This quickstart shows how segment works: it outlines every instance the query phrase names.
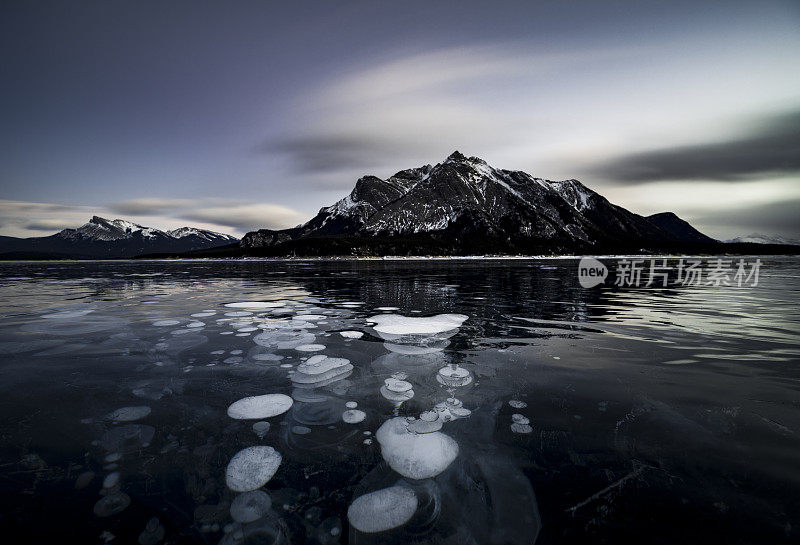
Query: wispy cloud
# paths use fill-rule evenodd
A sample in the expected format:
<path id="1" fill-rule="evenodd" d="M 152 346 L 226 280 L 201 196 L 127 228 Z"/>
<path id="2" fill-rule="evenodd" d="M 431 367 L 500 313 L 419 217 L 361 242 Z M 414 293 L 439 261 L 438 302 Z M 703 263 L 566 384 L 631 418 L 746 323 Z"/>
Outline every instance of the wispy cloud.
<path id="1" fill-rule="evenodd" d="M 84 224 L 94 215 L 115 219 L 122 218 L 147 226 L 167 230 L 189 225 L 240 236 L 248 231 L 264 227 L 276 229 L 290 227 L 307 220 L 307 216 L 288 207 L 266 203 L 256 203 L 230 199 L 137 199 L 104 206 L 76 206 L 61 204 L 0 200 L 0 227 L 3 235 L 22 237 L 43 236 L 57 232 L 65 228 L 74 228 Z"/>
<path id="2" fill-rule="evenodd" d="M 624 155 L 608 162 L 597 169 L 598 174 L 608 179 L 623 183 L 635 183 L 672 180 L 708 180 L 747 181 L 757 177 L 793 174 L 800 174 L 800 111 L 791 111 L 784 115 L 764 119 L 753 131 L 730 140 L 681 146 Z"/>

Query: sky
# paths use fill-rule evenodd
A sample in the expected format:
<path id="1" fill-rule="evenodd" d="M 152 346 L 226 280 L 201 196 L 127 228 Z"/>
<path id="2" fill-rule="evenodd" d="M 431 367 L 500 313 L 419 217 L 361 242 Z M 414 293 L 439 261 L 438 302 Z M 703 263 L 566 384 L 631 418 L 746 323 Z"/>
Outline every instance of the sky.
<path id="1" fill-rule="evenodd" d="M 0 18 L 0 236 L 41 236 L 85 223 L 92 215 L 127 219 L 162 229 L 191 225 L 239 235 L 253 229 L 294 227 L 348 193 L 362 174 L 385 178 L 402 169 L 441 162 L 454 150 L 482 158 L 497 168 L 522 170 L 547 180 L 576 178 L 614 202 L 642 215 L 671 210 L 710 236 L 724 239 L 756 232 L 800 239 L 800 4 L 794 0 L 726 1 L 433 1 L 254 2 L 150 1 L 44 2 L 2 2 Z"/>

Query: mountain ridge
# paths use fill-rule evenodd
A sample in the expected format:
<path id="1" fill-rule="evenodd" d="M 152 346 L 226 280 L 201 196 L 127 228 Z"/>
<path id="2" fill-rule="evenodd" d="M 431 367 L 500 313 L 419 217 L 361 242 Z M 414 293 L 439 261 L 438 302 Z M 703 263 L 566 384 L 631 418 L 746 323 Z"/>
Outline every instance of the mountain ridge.
<path id="1" fill-rule="evenodd" d="M 21 238 L 13 237 L 0 237 L 0 257 L 24 256 L 27 260 L 39 257 L 44 259 L 77 257 L 82 258 L 109 258 L 132 257 L 147 253 L 162 252 L 183 252 L 214 249 L 221 246 L 237 243 L 239 239 L 229 235 L 199 228 L 183 227 L 167 231 L 141 225 L 122 219 L 109 220 L 95 215 L 86 223 L 76 228 L 66 228 L 50 236 Z"/>
<path id="2" fill-rule="evenodd" d="M 308 251 L 314 240 L 333 238 L 340 242 L 347 238 L 354 254 L 368 253 L 377 241 L 398 241 L 397 249 L 403 253 L 416 250 L 463 254 L 480 247 L 494 248 L 501 253 L 523 253 L 534 251 L 577 252 L 606 247 L 635 249 L 712 241 L 711 237 L 691 239 L 684 232 L 668 229 L 656 222 L 609 202 L 606 198 L 574 179 L 554 181 L 534 177 L 522 171 L 494 168 L 478 157 L 466 157 L 457 150 L 440 163 L 400 171 L 384 180 L 375 176 L 364 176 L 358 179 L 351 193 L 330 206 L 322 208 L 316 216 L 300 226 L 281 230 L 262 229 L 248 233 L 241 240 L 242 249 L 276 248 L 282 244 L 287 252 Z"/>

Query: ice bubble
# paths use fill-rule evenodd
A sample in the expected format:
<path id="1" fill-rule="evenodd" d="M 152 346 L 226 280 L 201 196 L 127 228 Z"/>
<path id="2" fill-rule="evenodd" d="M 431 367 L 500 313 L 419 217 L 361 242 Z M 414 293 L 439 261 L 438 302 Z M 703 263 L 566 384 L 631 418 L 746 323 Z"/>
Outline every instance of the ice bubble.
<path id="1" fill-rule="evenodd" d="M 248 333 L 256 331 L 258 331 L 258 328 L 254 327 L 243 327 L 236 330 L 241 334 Z"/>
<path id="2" fill-rule="evenodd" d="M 153 322 L 152 325 L 158 327 L 163 327 L 174 326 L 180 324 L 180 320 L 158 320 L 160 321 Z"/>
<path id="3" fill-rule="evenodd" d="M 532 432 L 532 428 L 530 425 L 521 423 L 512 423 L 510 427 L 511 427 L 512 432 L 520 434 L 527 434 Z"/>
<path id="4" fill-rule="evenodd" d="M 141 545 L 155 545 L 163 539 L 165 535 L 165 528 L 161 525 L 159 520 L 155 516 L 148 521 L 144 530 L 140 534 L 138 538 L 138 543 Z"/>
<path id="5" fill-rule="evenodd" d="M 282 394 L 268 394 L 264 395 L 247 397 L 239 400 L 230 405 L 227 411 L 228 416 L 235 419 L 261 419 L 273 417 L 287 412 L 291 407 L 293 403 L 292 397 Z"/>
<path id="6" fill-rule="evenodd" d="M 247 301 L 243 302 L 234 302 L 225 304 L 224 306 L 230 308 L 264 309 L 269 309 L 276 308 L 284 306 L 283 303 L 277 302 L 251 301 Z"/>
<path id="7" fill-rule="evenodd" d="M 240 356 L 232 356 L 223 360 L 223 363 L 230 364 L 238 364 L 243 362 L 244 358 Z"/>
<path id="8" fill-rule="evenodd" d="M 282 457 L 274 448 L 267 446 L 252 446 L 239 451 L 230 461 L 226 470 L 226 484 L 231 490 L 239 492 L 246 492 L 260 488 L 272 478 L 280 465 Z"/>
<path id="9" fill-rule="evenodd" d="M 297 372 L 292 375 L 292 382 L 298 387 L 316 387 L 326 385 L 345 378 L 352 372 L 353 367 L 346 358 L 330 358 L 320 355 L 311 357 L 306 361 L 297 366 Z"/>
<path id="10" fill-rule="evenodd" d="M 83 310 L 66 310 L 58 312 L 42 315 L 41 317 L 45 319 L 68 319 L 81 317 L 86 315 L 94 311 L 93 309 L 85 309 Z"/>
<path id="11" fill-rule="evenodd" d="M 313 314 L 299 314 L 294 317 L 294 319 L 306 321 L 315 321 L 322 320 L 327 317 L 323 315 Z"/>
<path id="12" fill-rule="evenodd" d="M 78 490 L 85 488 L 90 485 L 95 476 L 95 473 L 91 471 L 87 471 L 80 474 L 77 479 L 74 486 L 75 489 Z"/>
<path id="13" fill-rule="evenodd" d="M 209 353 L 212 355 L 221 355 L 225 353 L 225 351 L 223 350 L 215 350 Z"/>
<path id="14" fill-rule="evenodd" d="M 415 394 L 412 389 L 399 393 L 389 390 L 385 385 L 380 388 L 380 392 L 383 397 L 391 401 L 401 403 L 408 400 L 413 398 Z"/>
<path id="15" fill-rule="evenodd" d="M 450 437 L 439 431 L 421 434 L 414 433 L 408 429 L 410 422 L 404 417 L 395 417 L 385 422 L 377 431 L 375 436 L 381 446 L 382 456 L 392 469 L 404 476 L 413 479 L 422 479 L 431 478 L 441 473 L 455 460 L 459 451 L 458 444 Z"/>
<path id="16" fill-rule="evenodd" d="M 359 339 L 363 337 L 363 333 L 359 331 L 347 330 L 348 331 L 343 331 L 339 332 L 342 337 L 350 339 Z"/>
<path id="17" fill-rule="evenodd" d="M 407 382 L 407 381 L 392 377 L 385 380 L 384 383 L 386 389 L 392 392 L 397 393 L 402 393 L 410 391 L 412 387 L 411 383 Z"/>
<path id="18" fill-rule="evenodd" d="M 148 406 L 131 406 L 129 407 L 125 407 L 112 411 L 105 416 L 105 419 L 116 422 L 130 422 L 142 419 L 151 413 L 151 408 Z"/>
<path id="19" fill-rule="evenodd" d="M 288 349 L 292 349 L 301 345 L 313 343 L 315 336 L 304 329 L 280 329 L 276 330 L 267 330 L 253 337 L 253 341 L 258 345 L 269 348 Z"/>
<path id="20" fill-rule="evenodd" d="M 415 433 L 430 433 L 438 431 L 442 428 L 443 424 L 441 419 L 436 411 L 426 411 L 420 414 L 420 418 L 408 422 L 408 430 Z"/>
<path id="21" fill-rule="evenodd" d="M 109 494 L 100 499 L 94 506 L 94 513 L 99 517 L 107 517 L 115 515 L 121 512 L 130 505 L 131 500 L 129 496 L 121 491 L 117 491 Z"/>
<path id="22" fill-rule="evenodd" d="M 231 350 L 229 353 L 232 355 L 241 355 L 243 352 L 243 350 L 239 349 L 234 349 L 236 350 Z"/>
<path id="23" fill-rule="evenodd" d="M 389 340 L 407 335 L 434 335 L 449 332 L 459 328 L 469 317 L 459 314 L 442 314 L 429 317 L 409 317 L 396 314 L 378 314 L 366 319 L 375 324 L 373 327 L 384 339 Z"/>
<path id="24" fill-rule="evenodd" d="M 460 387 L 468 385 L 472 382 L 472 378 L 470 372 L 466 369 L 455 364 L 452 364 L 439 369 L 437 376 L 437 381 L 444 385 L 452 387 Z"/>
<path id="25" fill-rule="evenodd" d="M 378 307 L 374 310 L 381 311 L 395 311 L 400 309 L 397 307 L 390 306 L 386 306 L 384 307 Z"/>
<path id="26" fill-rule="evenodd" d="M 189 328 L 200 328 L 205 326 L 205 323 L 200 321 L 194 321 L 189 323 L 184 327 Z"/>
<path id="27" fill-rule="evenodd" d="M 155 433 L 155 428 L 150 426 L 134 424 L 128 424 L 120 426 L 116 426 L 105 432 L 98 443 L 108 452 L 120 452 L 118 453 L 130 452 L 148 446 Z"/>
<path id="28" fill-rule="evenodd" d="M 237 311 L 233 312 L 228 312 L 224 313 L 224 316 L 229 317 L 243 317 L 252 316 L 253 314 L 252 312 L 246 311 Z"/>
<path id="29" fill-rule="evenodd" d="M 251 356 L 253 360 L 260 361 L 279 361 L 283 359 L 283 356 L 278 355 L 269 353 L 258 353 Z"/>
<path id="30" fill-rule="evenodd" d="M 344 405 L 349 409 L 355 409 L 358 405 L 358 403 L 354 401 L 349 401 Z"/>
<path id="31" fill-rule="evenodd" d="M 196 318 L 200 318 L 213 316 L 217 313 L 214 311 L 204 311 L 199 313 L 191 314 L 191 317 Z"/>
<path id="32" fill-rule="evenodd" d="M 362 422 L 366 417 L 366 413 L 360 410 L 356 409 L 350 409 L 345 411 L 342 415 L 342 420 L 346 423 L 350 424 L 354 424 Z"/>
<path id="33" fill-rule="evenodd" d="M 508 402 L 511 407 L 518 409 L 526 408 L 528 404 L 524 402 L 519 400 L 511 400 Z"/>
<path id="34" fill-rule="evenodd" d="M 103 482 L 103 488 L 109 489 L 115 487 L 119 483 L 120 479 L 120 472 L 112 472 L 106 476 Z"/>
<path id="35" fill-rule="evenodd" d="M 299 435 L 304 435 L 308 434 L 312 431 L 309 427 L 297 425 L 292 427 L 292 432 Z"/>
<path id="36" fill-rule="evenodd" d="M 265 421 L 260 421 L 253 424 L 252 428 L 253 430 L 259 438 L 263 438 L 270 429 L 270 423 Z"/>
<path id="37" fill-rule="evenodd" d="M 230 509 L 231 516 L 236 522 L 243 523 L 249 523 L 259 519 L 265 515 L 271 509 L 271 500 L 268 494 L 260 490 L 254 490 L 240 494 L 235 497 L 231 504 Z"/>
<path id="38" fill-rule="evenodd" d="M 514 423 L 523 424 L 529 424 L 529 419 L 523 415 L 518 413 L 512 415 L 512 420 Z"/>
<path id="39" fill-rule="evenodd" d="M 315 390 L 310 388 L 304 388 L 295 388 L 292 392 L 292 397 L 295 401 L 299 401 L 305 403 L 318 403 L 330 400 L 330 396 L 319 393 Z"/>
<path id="40" fill-rule="evenodd" d="M 295 347 L 295 350 L 303 352 L 312 352 L 324 350 L 326 347 L 320 344 L 304 344 Z"/>
<path id="41" fill-rule="evenodd" d="M 365 533 L 374 533 L 383 532 L 401 526 L 406 523 L 412 518 L 418 507 L 418 500 L 413 490 L 404 486 L 394 486 L 363 495 L 355 499 L 348 509 L 347 515 L 350 523 L 355 529 Z"/>

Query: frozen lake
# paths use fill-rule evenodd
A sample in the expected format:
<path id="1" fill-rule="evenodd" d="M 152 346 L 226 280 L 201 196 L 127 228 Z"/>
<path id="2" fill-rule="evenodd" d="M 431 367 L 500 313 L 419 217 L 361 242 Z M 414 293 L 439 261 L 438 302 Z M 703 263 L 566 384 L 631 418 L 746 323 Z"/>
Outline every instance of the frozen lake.
<path id="1" fill-rule="evenodd" d="M 582 288 L 577 281 L 577 260 L 295 261 L 140 261 L 0 264 L 0 527 L 5 542 L 162 543 L 428 543 L 432 544 L 587 543 L 798 543 L 800 532 L 800 259 L 764 257 L 757 287 Z"/>

